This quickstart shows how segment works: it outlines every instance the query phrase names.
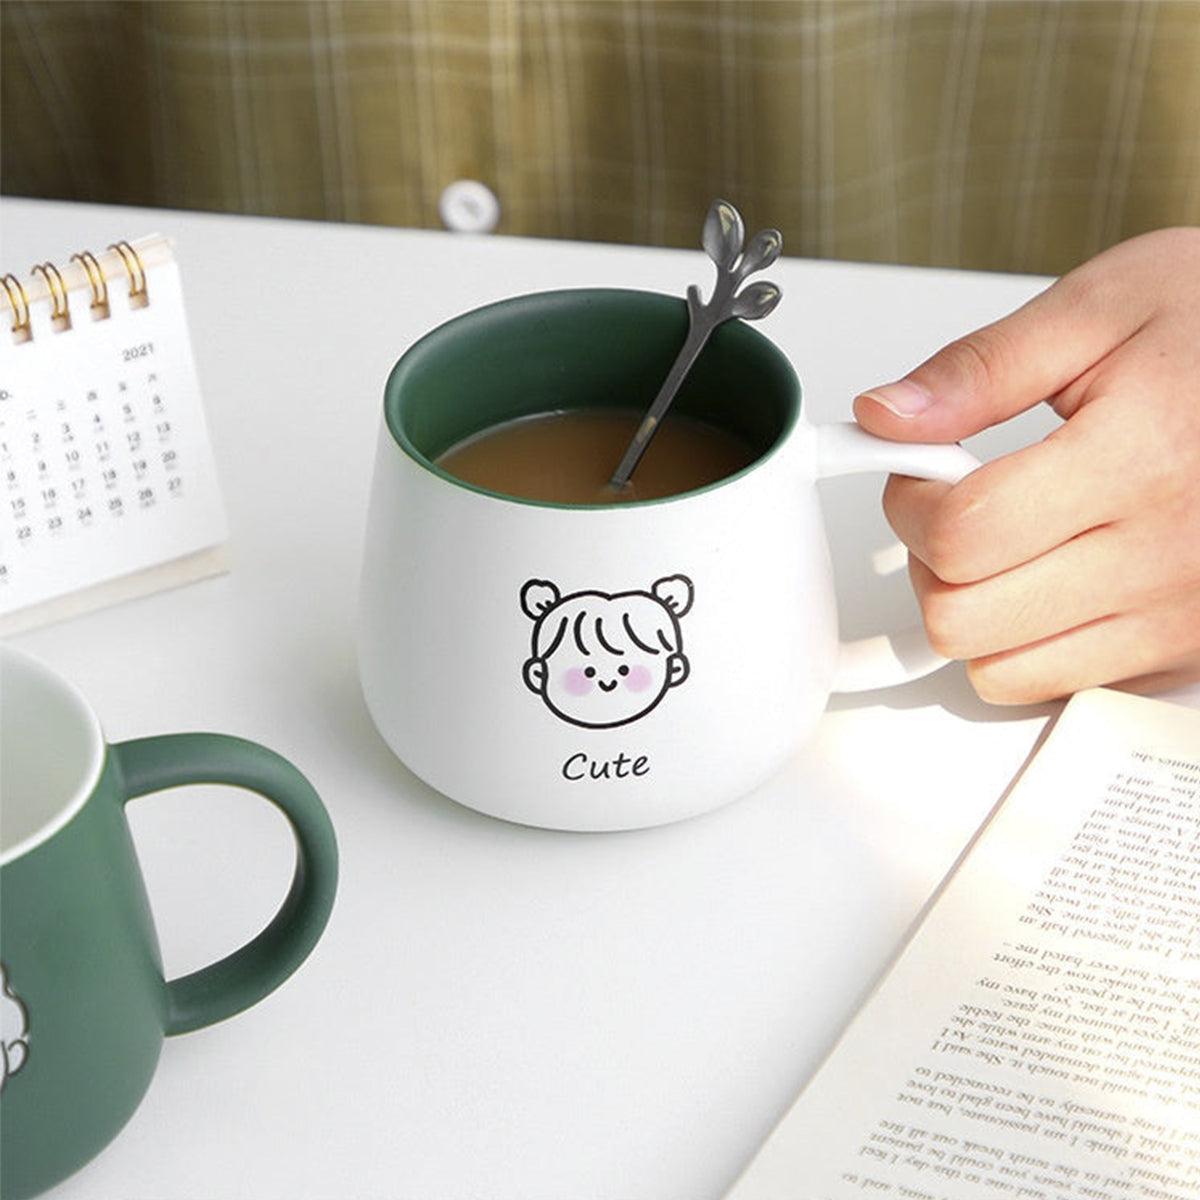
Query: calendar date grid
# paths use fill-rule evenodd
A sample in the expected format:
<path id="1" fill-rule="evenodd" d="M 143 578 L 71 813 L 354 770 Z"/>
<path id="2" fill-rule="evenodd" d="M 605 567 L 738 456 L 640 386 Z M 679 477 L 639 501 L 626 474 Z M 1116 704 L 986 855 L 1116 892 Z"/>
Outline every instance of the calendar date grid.
<path id="1" fill-rule="evenodd" d="M 22 557 L 42 543 L 98 533 L 104 526 L 130 519 L 145 519 L 162 505 L 185 495 L 184 463 L 174 438 L 173 416 L 166 386 L 158 367 L 125 372 L 107 388 L 88 388 L 78 393 L 59 394 L 47 405 L 0 387 L 0 478 L 3 482 L 8 533 L 0 558 L 0 587 L 6 583 Z M 154 348 L 149 342 L 124 355 L 124 363 L 141 367 Z"/>

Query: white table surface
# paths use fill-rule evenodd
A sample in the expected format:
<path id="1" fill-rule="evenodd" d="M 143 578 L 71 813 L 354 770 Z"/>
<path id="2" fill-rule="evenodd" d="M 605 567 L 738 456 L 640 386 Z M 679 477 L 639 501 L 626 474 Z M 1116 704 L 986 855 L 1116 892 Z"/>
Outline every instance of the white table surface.
<path id="1" fill-rule="evenodd" d="M 175 239 L 198 367 L 232 529 L 232 573 L 14 637 L 89 694 L 111 740 L 163 731 L 215 728 L 260 740 L 292 758 L 324 796 L 340 835 L 340 895 L 325 938 L 294 979 L 252 1010 L 217 1027 L 169 1040 L 148 1097 L 115 1144 L 52 1195 L 67 1200 L 717 1200 L 820 1060 L 943 876 L 1020 767 L 1055 706 L 1008 710 L 979 703 L 957 665 L 904 689 L 834 699 L 814 738 L 772 783 L 716 813 L 674 826 L 623 834 L 562 834 L 512 826 L 460 808 L 413 779 L 375 733 L 357 687 L 353 633 L 363 525 L 384 380 L 395 358 L 420 334 L 450 316 L 505 295 L 563 286 L 632 286 L 681 294 L 691 281 L 709 290 L 712 269 L 701 252 L 586 245 L 5 199 L 0 206 L 0 269 L 24 275 L 30 264 L 158 231 Z M 854 392 L 899 374 L 950 338 L 1010 310 L 1045 284 L 1030 278 L 783 259 L 771 272 L 786 299 L 762 327 L 798 365 L 812 420 L 846 419 Z M 273 811 L 238 794 L 209 788 L 180 790 L 130 806 L 170 976 L 198 967 L 251 935 L 274 910 L 290 876 L 291 839 Z M 823 484 L 848 634 L 916 620 L 904 573 L 875 579 L 869 556 L 893 543 L 878 510 L 878 478 Z M 971 443 L 989 457 L 1042 434 L 1053 418 L 1039 413 Z"/>

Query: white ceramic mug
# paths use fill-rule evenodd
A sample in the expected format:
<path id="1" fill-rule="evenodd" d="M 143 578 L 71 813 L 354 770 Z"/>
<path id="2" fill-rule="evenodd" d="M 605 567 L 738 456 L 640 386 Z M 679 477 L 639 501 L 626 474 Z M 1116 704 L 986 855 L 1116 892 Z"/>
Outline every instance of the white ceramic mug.
<path id="1" fill-rule="evenodd" d="M 757 448 L 752 465 L 712 486 L 655 501 L 584 507 L 532 502 L 481 490 L 444 472 L 432 460 L 463 438 L 524 414 L 619 404 L 647 408 L 687 331 L 683 301 L 642 291 L 576 290 L 519 297 L 468 313 L 431 332 L 404 353 L 388 379 L 368 517 L 359 631 L 360 672 L 367 705 L 384 739 L 413 772 L 439 791 L 474 809 L 516 822 L 566 830 L 616 830 L 662 824 L 711 810 L 749 792 L 775 772 L 815 727 L 832 690 L 859 690 L 913 679 L 941 663 L 918 632 L 839 645 L 834 584 L 815 484 L 821 478 L 861 471 L 890 471 L 953 482 L 978 465 L 963 448 L 882 442 L 852 425 L 811 426 L 802 418 L 800 385 L 787 359 L 765 336 L 739 321 L 718 328 L 676 399 L 675 408 L 732 431 Z"/>

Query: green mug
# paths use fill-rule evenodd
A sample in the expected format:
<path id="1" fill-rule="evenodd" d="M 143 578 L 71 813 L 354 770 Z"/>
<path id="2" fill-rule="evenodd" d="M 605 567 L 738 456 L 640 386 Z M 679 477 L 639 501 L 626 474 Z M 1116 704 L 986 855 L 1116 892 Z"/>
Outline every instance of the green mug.
<path id="1" fill-rule="evenodd" d="M 31 1197 L 75 1172 L 103 1149 L 130 1118 L 150 1085 L 164 1037 L 204 1027 L 252 1006 L 285 980 L 310 953 L 328 921 L 337 885 L 337 846 L 331 821 L 316 792 L 292 764 L 257 744 L 220 734 L 171 734 L 106 745 L 98 720 L 82 696 L 36 660 L 0 644 L 0 1199 Z M 259 935 L 224 959 L 180 979 L 164 982 L 156 935 L 124 808 L 129 799 L 166 788 L 199 783 L 227 784 L 259 793 L 279 808 L 293 828 L 297 849 L 294 879 L 280 910 Z"/>

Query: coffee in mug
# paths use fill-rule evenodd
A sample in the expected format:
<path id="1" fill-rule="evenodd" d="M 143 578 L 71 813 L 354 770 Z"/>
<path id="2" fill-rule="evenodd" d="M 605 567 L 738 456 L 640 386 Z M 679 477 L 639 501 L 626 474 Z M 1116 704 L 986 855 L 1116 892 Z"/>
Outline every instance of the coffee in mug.
<path id="1" fill-rule="evenodd" d="M 753 448 L 740 438 L 712 424 L 669 412 L 659 425 L 630 482 L 618 491 L 608 483 L 640 424 L 641 414 L 629 409 L 599 408 L 592 410 L 563 410 L 520 418 L 471 436 L 438 456 L 435 464 L 463 481 L 494 492 L 544 502 L 587 505 L 657 499 L 708 486 L 745 468 L 755 458 Z"/>

